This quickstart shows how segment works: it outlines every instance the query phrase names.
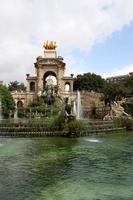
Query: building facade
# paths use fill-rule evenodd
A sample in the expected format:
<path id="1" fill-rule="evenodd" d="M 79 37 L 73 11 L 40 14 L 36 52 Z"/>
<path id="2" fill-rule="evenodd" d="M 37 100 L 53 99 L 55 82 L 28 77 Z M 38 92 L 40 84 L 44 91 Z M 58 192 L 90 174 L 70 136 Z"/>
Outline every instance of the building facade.
<path id="1" fill-rule="evenodd" d="M 133 76 L 133 72 L 130 72 L 129 74 L 117 76 L 109 77 L 106 79 L 108 83 L 109 82 L 116 83 L 120 81 L 124 80 L 129 77 L 132 76 Z"/>

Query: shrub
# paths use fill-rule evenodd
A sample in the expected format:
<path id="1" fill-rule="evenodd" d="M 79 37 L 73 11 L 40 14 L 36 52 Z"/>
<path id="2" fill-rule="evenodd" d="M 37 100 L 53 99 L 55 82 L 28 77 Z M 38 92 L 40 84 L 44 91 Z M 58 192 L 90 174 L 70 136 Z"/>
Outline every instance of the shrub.
<path id="1" fill-rule="evenodd" d="M 73 134 L 77 136 L 79 136 L 80 132 L 85 129 L 85 125 L 84 125 L 83 121 L 75 119 L 73 120 L 72 120 L 69 122 L 67 124 L 65 129 L 68 134 L 69 135 L 73 135 Z"/>
<path id="2" fill-rule="evenodd" d="M 133 119 L 132 118 L 128 118 L 124 117 L 122 118 L 116 118 L 114 119 L 114 123 L 116 126 L 117 127 L 126 127 L 127 130 L 132 130 L 133 128 Z"/>
<path id="3" fill-rule="evenodd" d="M 65 118 L 64 111 L 60 112 L 60 114 L 58 116 L 50 118 L 48 122 L 48 130 L 55 131 L 55 130 L 58 131 L 63 130 L 65 125 Z"/>
<path id="4" fill-rule="evenodd" d="M 19 118 L 23 118 L 24 117 L 25 109 L 23 107 L 19 107 L 21 108 L 18 108 L 18 116 Z"/>
<path id="5" fill-rule="evenodd" d="M 133 116 L 133 102 L 129 102 L 131 103 L 125 103 L 122 105 L 124 108 L 125 112 L 126 112 L 132 116 Z"/>
<path id="6" fill-rule="evenodd" d="M 8 118 L 9 117 L 13 116 L 13 114 L 15 110 L 15 103 L 12 96 L 10 92 L 6 86 L 0 85 L 0 98 L 2 106 L 2 112 L 3 116 Z"/>
<path id="7" fill-rule="evenodd" d="M 71 105 L 67 103 L 65 106 L 65 109 L 68 114 L 71 114 Z"/>
<path id="8" fill-rule="evenodd" d="M 123 118 L 122 120 L 122 124 L 125 128 L 126 127 L 127 130 L 132 130 L 133 128 L 133 119 L 125 118 Z"/>
<path id="9" fill-rule="evenodd" d="M 122 122 L 122 118 L 113 118 L 113 122 L 116 128 L 117 127 L 122 127 L 123 126 Z"/>

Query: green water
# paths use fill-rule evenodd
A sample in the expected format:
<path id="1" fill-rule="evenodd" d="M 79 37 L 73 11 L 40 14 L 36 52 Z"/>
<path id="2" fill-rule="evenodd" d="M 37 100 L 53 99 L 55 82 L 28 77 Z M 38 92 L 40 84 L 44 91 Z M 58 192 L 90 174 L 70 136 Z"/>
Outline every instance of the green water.
<path id="1" fill-rule="evenodd" d="M 0 138 L 0 200 L 132 200 L 133 198 L 133 132 L 129 134 L 123 134 L 89 137 L 73 139 L 59 138 L 36 138 L 32 139 L 28 138 L 22 138 L 14 139 L 8 138 Z"/>

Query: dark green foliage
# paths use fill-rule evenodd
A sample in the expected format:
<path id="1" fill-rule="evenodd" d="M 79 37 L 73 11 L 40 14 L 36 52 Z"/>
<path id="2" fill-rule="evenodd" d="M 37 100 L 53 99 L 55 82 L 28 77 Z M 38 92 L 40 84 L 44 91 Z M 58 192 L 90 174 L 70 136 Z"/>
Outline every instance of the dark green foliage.
<path id="1" fill-rule="evenodd" d="M 0 85 L 0 96 L 2 104 L 2 113 L 4 117 L 7 117 L 12 116 L 15 110 L 15 103 L 12 96 L 10 92 L 6 86 Z"/>
<path id="2" fill-rule="evenodd" d="M 27 109 L 27 112 L 28 116 L 31 115 L 31 117 L 35 117 L 37 113 L 42 116 L 44 116 L 46 112 L 45 113 L 46 109 L 46 104 L 44 103 L 44 99 L 41 97 L 36 100 L 33 100 L 33 101 L 29 106 Z"/>
<path id="3" fill-rule="evenodd" d="M 18 109 L 18 117 L 21 118 L 25 117 L 25 113 L 24 110 L 26 110 L 22 107 L 21 107 L 19 108 Z"/>
<path id="4" fill-rule="evenodd" d="M 120 84 L 119 83 L 115 84 L 117 83 L 108 83 L 106 82 L 105 86 L 104 84 L 103 93 L 104 95 L 102 100 L 104 100 L 105 104 L 105 105 L 109 105 L 110 106 L 113 101 L 122 100 L 120 99 L 124 96 L 124 92 Z"/>
<path id="5" fill-rule="evenodd" d="M 46 86 L 48 87 L 45 87 L 44 95 L 43 96 L 44 102 L 48 105 L 52 105 L 55 101 L 54 91 L 54 87 Z"/>
<path id="6" fill-rule="evenodd" d="M 133 96 L 133 75 L 129 77 L 124 80 L 121 84 L 123 84 L 123 87 L 125 92 L 125 96 L 129 97 L 127 96 Z"/>
<path id="7" fill-rule="evenodd" d="M 84 90 L 89 91 L 102 92 L 104 87 L 105 81 L 102 77 L 93 73 L 92 74 L 90 73 L 86 73 L 82 75 L 78 75 L 77 78 L 74 79 L 74 90 Z"/>
<path id="8" fill-rule="evenodd" d="M 54 102 L 50 105 L 47 105 L 45 102 L 44 96 L 42 97 L 41 97 L 36 100 L 35 100 L 30 104 L 28 109 L 30 110 L 27 112 L 30 112 L 31 110 L 32 116 L 36 116 L 37 113 L 44 117 L 49 117 L 57 115 L 55 116 L 59 115 L 58 114 L 62 109 L 62 102 L 60 102 L 59 98 L 55 97 L 55 98 Z"/>
<path id="9" fill-rule="evenodd" d="M 125 79 L 113 84 L 113 83 L 111 84 L 111 83 L 107 85 L 111 85 L 111 87 L 113 87 L 114 93 L 115 93 L 117 98 L 122 97 L 129 97 L 133 96 L 133 76 L 130 76 Z"/>
<path id="10" fill-rule="evenodd" d="M 52 131 L 59 131 L 64 129 L 65 123 L 65 114 L 63 110 L 61 113 L 60 111 L 60 114 L 55 117 L 50 118 L 48 122 L 48 129 Z"/>
<path id="11" fill-rule="evenodd" d="M 14 82 L 10 82 L 8 85 L 8 89 L 11 91 L 26 91 L 26 85 L 25 87 L 24 83 L 20 83 L 17 81 L 12 81 Z"/>
<path id="12" fill-rule="evenodd" d="M 123 124 L 123 126 L 125 126 L 127 130 L 133 130 L 133 119 L 125 118 L 124 118 L 122 122 Z"/>
<path id="13" fill-rule="evenodd" d="M 68 137 L 70 135 L 74 135 L 78 136 L 82 130 L 83 131 L 85 129 L 85 125 L 84 125 L 83 121 L 75 119 L 73 120 L 72 120 L 66 124 L 65 130 L 66 130 Z"/>
<path id="14" fill-rule="evenodd" d="M 121 100 L 122 97 L 129 97 L 133 96 L 133 76 L 130 76 L 128 77 L 124 80 L 122 80 L 116 83 L 107 83 L 107 81 L 101 78 L 101 76 L 94 74 L 88 73 L 86 73 L 82 75 L 78 75 L 77 78 L 74 79 L 74 90 L 85 90 L 90 92 L 92 90 L 96 92 L 100 92 L 103 93 L 103 97 L 102 100 L 104 100 L 105 104 L 110 106 L 113 101 Z"/>
<path id="15" fill-rule="evenodd" d="M 48 130 L 53 131 L 62 131 L 60 130 L 64 131 L 63 130 L 66 132 L 66 136 L 69 136 L 74 133 L 74 134 L 78 136 L 78 135 L 80 132 L 80 131 L 84 130 L 85 126 L 83 122 L 80 120 L 73 119 L 69 121 L 66 120 L 65 112 L 63 110 L 58 116 L 50 118 L 48 121 Z"/>
<path id="16" fill-rule="evenodd" d="M 133 117 L 133 101 L 131 102 L 126 102 L 122 105 L 124 108 L 125 112 L 129 114 Z"/>
<path id="17" fill-rule="evenodd" d="M 41 97 L 36 100 L 32 100 L 34 101 L 28 106 L 32 108 L 37 108 L 37 107 L 41 109 L 39 110 L 43 109 L 44 111 L 46 104 L 45 106 L 44 99 Z"/>
<path id="18" fill-rule="evenodd" d="M 71 114 L 71 105 L 67 103 L 65 106 L 65 111 L 66 109 L 67 114 Z"/>
<path id="19" fill-rule="evenodd" d="M 133 119 L 131 118 L 122 117 L 120 118 L 116 118 L 114 119 L 114 123 L 116 127 L 126 127 L 127 130 L 132 130 L 133 128 Z"/>
<path id="20" fill-rule="evenodd" d="M 128 77 L 124 80 L 122 80 L 116 83 L 106 83 L 104 86 L 104 91 L 103 89 L 104 97 L 105 105 L 109 104 L 110 105 L 112 101 L 122 100 L 120 99 L 123 97 L 132 97 L 133 95 L 133 76 L 129 76 L 131 77 Z M 128 113 L 130 113 L 129 111 Z M 132 106 L 131 107 L 132 109 Z M 127 109 L 128 111 L 128 108 Z"/>

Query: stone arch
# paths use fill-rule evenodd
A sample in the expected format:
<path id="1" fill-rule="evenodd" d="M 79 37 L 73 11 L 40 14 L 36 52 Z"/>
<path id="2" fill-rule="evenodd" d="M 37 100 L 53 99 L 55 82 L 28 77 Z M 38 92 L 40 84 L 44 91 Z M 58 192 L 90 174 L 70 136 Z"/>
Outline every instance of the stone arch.
<path id="1" fill-rule="evenodd" d="M 35 92 L 35 83 L 36 82 L 32 81 L 30 83 L 30 92 Z"/>
<path id="2" fill-rule="evenodd" d="M 46 86 L 48 82 L 48 78 L 50 78 L 50 76 L 53 81 L 53 85 L 57 85 L 57 76 L 55 72 L 51 71 L 48 71 L 44 73 L 43 80 L 43 89 L 45 89 L 45 85 Z M 51 84 L 52 84 L 52 83 L 51 82 Z"/>
<path id="3" fill-rule="evenodd" d="M 23 107 L 23 102 L 20 100 L 18 100 L 17 103 L 17 108 L 19 108 Z"/>
<path id="4" fill-rule="evenodd" d="M 70 82 L 65 82 L 65 84 L 64 88 L 65 92 L 70 92 L 71 90 L 71 86 Z"/>

